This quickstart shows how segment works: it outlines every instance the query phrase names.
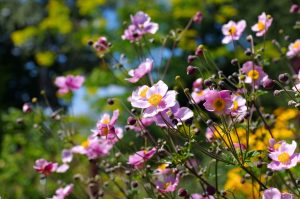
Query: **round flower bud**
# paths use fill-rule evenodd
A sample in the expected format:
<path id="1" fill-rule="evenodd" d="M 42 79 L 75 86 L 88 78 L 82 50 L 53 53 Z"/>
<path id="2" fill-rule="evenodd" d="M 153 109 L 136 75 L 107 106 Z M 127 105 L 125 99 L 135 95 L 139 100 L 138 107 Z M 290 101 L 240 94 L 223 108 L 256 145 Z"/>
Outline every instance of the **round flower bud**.
<path id="1" fill-rule="evenodd" d="M 231 62 L 231 64 L 235 66 L 238 64 L 238 59 L 234 58 L 236 59 L 232 59 Z"/>
<path id="2" fill-rule="evenodd" d="M 136 119 L 135 118 L 130 116 L 129 118 L 128 116 L 127 123 L 130 125 L 134 125 L 136 123 Z"/>
<path id="3" fill-rule="evenodd" d="M 267 89 L 272 89 L 274 87 L 274 83 L 273 80 L 272 80 L 268 78 L 262 80 L 264 81 L 261 83 L 263 83 L 263 87 Z"/>
<path id="4" fill-rule="evenodd" d="M 175 117 L 172 121 L 173 124 L 176 125 L 178 124 L 178 121 Z"/>
<path id="5" fill-rule="evenodd" d="M 216 189 L 212 186 L 207 186 L 206 191 L 208 194 L 209 195 L 214 195 L 216 193 Z"/>
<path id="6" fill-rule="evenodd" d="M 199 11 L 193 16 L 193 21 L 196 23 L 201 23 L 201 22 L 203 18 L 203 13 Z"/>
<path id="7" fill-rule="evenodd" d="M 209 79 L 207 79 L 204 81 L 204 85 L 208 87 L 212 85 L 213 82 Z"/>
<path id="8" fill-rule="evenodd" d="M 246 76 L 244 75 L 240 75 L 239 78 L 242 82 L 243 81 L 246 79 Z"/>
<path id="9" fill-rule="evenodd" d="M 194 55 L 193 55 L 189 55 L 187 59 L 188 64 L 190 64 L 198 57 Z"/>
<path id="10" fill-rule="evenodd" d="M 227 194 L 225 190 L 222 190 L 220 194 L 220 195 L 224 197 L 225 195 L 226 197 L 226 193 Z"/>
<path id="11" fill-rule="evenodd" d="M 252 35 L 248 35 L 246 38 L 247 41 L 250 42 L 254 39 L 253 38 Z"/>
<path id="12" fill-rule="evenodd" d="M 206 122 L 207 125 L 210 126 L 214 123 L 213 122 L 211 119 L 208 119 Z"/>
<path id="13" fill-rule="evenodd" d="M 289 79 L 289 75 L 286 73 L 282 73 L 284 74 L 280 74 L 278 77 L 279 81 L 283 83 L 286 83 Z"/>
<path id="14" fill-rule="evenodd" d="M 196 72 L 196 67 L 190 65 L 190 66 L 187 67 L 187 75 L 194 75 Z"/>
<path id="15" fill-rule="evenodd" d="M 300 5 L 294 4 L 290 7 L 290 11 L 289 9 L 290 13 L 298 13 L 300 7 L 298 6 Z"/>
<path id="16" fill-rule="evenodd" d="M 186 126 L 187 125 L 191 125 L 193 122 L 193 117 L 188 119 L 185 121 Z"/>
<path id="17" fill-rule="evenodd" d="M 274 96 L 278 96 L 282 91 L 283 90 L 276 90 L 273 92 Z"/>
<path id="18" fill-rule="evenodd" d="M 134 188 L 138 187 L 138 182 L 134 181 L 132 182 L 131 183 L 131 187 Z"/>
<path id="19" fill-rule="evenodd" d="M 88 45 L 91 46 L 93 46 L 94 42 L 90 40 L 89 42 L 88 40 Z"/>
<path id="20" fill-rule="evenodd" d="M 186 197 L 188 195 L 187 191 L 183 188 L 179 188 L 178 192 L 178 196 L 182 197 Z"/>
<path id="21" fill-rule="evenodd" d="M 195 55 L 198 56 L 202 56 L 203 54 L 204 46 L 203 45 L 199 45 L 196 49 L 195 51 Z"/>
<path id="22" fill-rule="evenodd" d="M 227 84 L 223 81 L 219 81 L 218 84 L 221 88 L 222 89 L 224 89 L 226 85 Z"/>
<path id="23" fill-rule="evenodd" d="M 247 48 L 245 52 L 244 52 L 246 56 L 251 56 L 252 54 L 251 49 Z"/>
<path id="24" fill-rule="evenodd" d="M 110 97 L 107 101 L 107 102 L 109 105 L 113 105 L 114 104 L 114 100 L 111 98 Z"/>

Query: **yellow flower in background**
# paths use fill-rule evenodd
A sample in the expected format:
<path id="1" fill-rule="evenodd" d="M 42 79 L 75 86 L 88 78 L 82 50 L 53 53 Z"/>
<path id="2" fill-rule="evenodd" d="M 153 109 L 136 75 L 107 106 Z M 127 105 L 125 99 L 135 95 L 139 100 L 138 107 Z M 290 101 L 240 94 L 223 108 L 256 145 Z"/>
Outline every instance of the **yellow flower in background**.
<path id="1" fill-rule="evenodd" d="M 99 6 L 105 4 L 106 1 L 104 0 L 77 0 L 76 3 L 76 4 L 79 9 L 79 11 L 81 15 L 85 15 L 90 13 L 98 7 L 96 6 Z"/>
<path id="2" fill-rule="evenodd" d="M 285 121 L 293 119 L 297 116 L 299 115 L 299 111 L 295 109 L 289 109 L 279 108 L 274 111 L 274 115 L 277 116 L 277 119 L 283 121 Z"/>
<path id="3" fill-rule="evenodd" d="M 55 54 L 53 52 L 49 51 L 43 51 L 45 52 L 40 52 L 36 53 L 35 58 L 38 64 L 41 66 L 49 67 L 50 66 L 54 63 L 55 59 Z"/>
<path id="4" fill-rule="evenodd" d="M 72 28 L 72 23 L 69 17 L 70 13 L 70 11 L 68 7 L 62 2 L 57 0 L 50 0 L 50 1 L 47 7 L 48 13 L 48 17 L 43 20 L 40 24 L 39 26 L 41 29 L 45 29 L 45 30 L 50 28 L 57 29 L 60 33 L 65 34 L 71 32 Z"/>
<path id="5" fill-rule="evenodd" d="M 248 198 L 259 198 L 259 185 L 256 183 L 254 183 L 252 187 L 252 185 L 251 179 L 248 183 L 248 181 L 243 182 L 245 183 L 240 183 L 242 182 L 242 178 L 241 174 L 240 174 L 242 170 L 239 168 L 235 168 L 230 170 L 229 170 L 227 174 L 227 181 L 225 182 L 224 189 L 227 190 L 234 192 L 235 196 L 239 193 L 244 195 Z"/>
<path id="6" fill-rule="evenodd" d="M 220 8 L 220 13 L 229 18 L 231 18 L 237 15 L 238 14 L 238 10 L 233 6 L 226 5 L 225 7 L 225 5 Z"/>
<path id="7" fill-rule="evenodd" d="M 36 28 L 32 26 L 29 26 L 25 28 L 24 29 L 15 31 L 11 34 L 11 38 L 14 43 L 16 46 L 20 46 L 27 42 L 27 41 L 33 37 L 37 34 L 37 30 Z"/>

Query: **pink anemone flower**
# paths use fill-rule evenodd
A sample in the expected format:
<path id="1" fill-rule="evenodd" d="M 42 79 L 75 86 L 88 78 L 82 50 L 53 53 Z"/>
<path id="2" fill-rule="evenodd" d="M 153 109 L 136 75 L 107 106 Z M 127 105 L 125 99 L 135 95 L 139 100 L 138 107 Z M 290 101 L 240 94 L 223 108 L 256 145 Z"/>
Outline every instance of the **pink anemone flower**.
<path id="1" fill-rule="evenodd" d="M 275 188 L 272 187 L 267 189 L 263 192 L 262 199 L 294 199 L 293 195 L 289 193 L 282 193 L 276 188 Z"/>
<path id="2" fill-rule="evenodd" d="M 157 149 L 155 147 L 150 150 L 145 150 L 139 151 L 134 154 L 129 156 L 128 164 L 132 165 L 135 169 L 139 169 L 143 167 L 145 162 L 147 161 L 156 153 Z"/>
<path id="3" fill-rule="evenodd" d="M 107 52 L 108 52 L 110 44 L 108 42 L 106 37 L 102 36 L 103 37 L 99 37 L 97 41 L 93 44 L 93 48 L 97 51 L 98 55 L 101 57 Z"/>
<path id="4" fill-rule="evenodd" d="M 269 140 L 269 147 L 268 148 L 269 152 L 279 151 L 278 150 L 279 148 L 283 142 L 283 141 L 276 142 L 276 140 L 272 138 Z"/>
<path id="5" fill-rule="evenodd" d="M 63 199 L 69 195 L 70 195 L 70 194 L 73 190 L 73 184 L 70 184 L 66 186 L 67 187 L 57 189 L 54 196 L 53 195 L 53 199 Z"/>
<path id="6" fill-rule="evenodd" d="M 116 132 L 115 125 L 117 120 L 119 116 L 119 111 L 118 109 L 114 111 L 112 116 L 110 119 L 110 115 L 106 113 L 104 114 L 103 115 L 100 121 L 97 122 L 97 128 L 94 130 L 92 130 L 93 134 L 93 136 L 104 136 L 108 138 L 115 138 L 116 134 Z"/>
<path id="7" fill-rule="evenodd" d="M 210 90 L 205 96 L 205 101 L 204 105 L 205 109 L 211 112 L 213 112 L 219 115 L 225 114 L 229 114 L 231 112 L 232 102 L 231 95 L 229 90 L 215 91 L 217 90 Z"/>
<path id="8" fill-rule="evenodd" d="M 297 56 L 300 52 L 300 39 L 297 39 L 296 41 L 290 44 L 289 43 L 288 51 L 286 55 L 287 55 L 287 57 L 291 58 Z"/>
<path id="9" fill-rule="evenodd" d="M 155 182 L 156 188 L 159 192 L 163 193 L 170 192 L 174 192 L 176 189 L 179 183 L 180 173 L 179 173 L 173 169 L 164 167 L 166 165 L 164 164 L 163 163 L 163 167 L 159 166 L 161 167 L 159 171 L 161 172 L 155 174 L 155 176 L 157 179 Z"/>
<path id="10" fill-rule="evenodd" d="M 56 172 L 58 173 L 62 173 L 66 172 L 69 168 L 69 164 L 72 160 L 73 158 L 73 154 L 71 150 L 64 149 L 62 152 L 62 160 L 63 164 L 57 167 Z"/>
<path id="11" fill-rule="evenodd" d="M 55 172 L 58 166 L 58 164 L 56 163 L 46 161 L 48 160 L 43 159 L 39 159 L 35 161 L 35 164 L 33 168 L 39 173 L 43 174 L 43 175 L 47 176 L 52 173 Z"/>
<path id="12" fill-rule="evenodd" d="M 177 92 L 173 90 L 169 91 L 168 90 L 168 86 L 161 80 L 148 89 L 146 87 L 141 91 L 139 96 L 143 97 L 142 98 L 138 98 L 134 97 L 135 93 L 134 91 L 131 101 L 132 106 L 135 107 L 145 109 L 143 113 L 143 117 L 147 118 L 148 117 L 152 117 L 156 115 L 160 112 L 172 107 L 176 104 L 176 98 Z"/>
<path id="13" fill-rule="evenodd" d="M 239 22 L 229 21 L 227 24 L 223 25 L 222 30 L 223 35 L 225 36 L 222 41 L 223 44 L 227 44 L 234 40 L 239 40 L 242 34 L 246 27 L 246 21 L 244 20 L 240 20 Z"/>
<path id="14" fill-rule="evenodd" d="M 69 92 L 70 91 L 74 91 L 79 89 L 82 85 L 84 81 L 84 77 L 83 76 L 79 76 L 67 75 L 66 77 L 62 76 L 56 77 L 55 81 L 55 85 L 59 88 L 58 93 L 61 94 L 65 94 Z"/>
<path id="15" fill-rule="evenodd" d="M 191 94 L 192 99 L 193 99 L 192 103 L 194 103 L 194 102 L 198 104 L 199 103 L 206 100 L 205 99 L 206 94 L 211 90 L 207 88 L 203 90 L 196 89 L 195 88 Z"/>
<path id="16" fill-rule="evenodd" d="M 264 11 L 262 14 L 258 16 L 258 23 L 257 23 L 251 27 L 252 31 L 256 32 L 256 36 L 259 37 L 264 36 L 270 27 L 272 23 L 273 19 L 271 16 L 272 15 L 267 15 Z"/>
<path id="17" fill-rule="evenodd" d="M 123 36 L 122 34 L 122 39 L 124 40 L 128 40 L 132 42 L 134 41 L 138 41 L 144 34 L 155 34 L 157 31 L 159 27 L 160 26 L 156 23 L 151 22 L 151 18 L 145 13 L 141 11 L 139 11 L 133 16 L 131 16 L 131 23 L 126 30 L 125 29 Z"/>
<path id="18" fill-rule="evenodd" d="M 139 81 L 139 79 L 146 75 L 147 73 L 151 72 L 151 71 L 153 67 L 153 60 L 151 59 L 145 59 L 147 60 L 143 62 L 138 66 L 139 67 L 133 70 L 131 70 L 127 73 L 131 76 L 131 78 L 127 78 L 126 80 L 132 83 L 135 83 Z"/>
<path id="19" fill-rule="evenodd" d="M 246 76 L 245 83 L 251 84 L 252 86 L 257 87 L 263 84 L 263 81 L 262 81 L 265 76 L 267 76 L 265 72 L 263 71 L 262 67 L 255 65 L 252 61 L 248 61 L 244 63 L 241 69 L 242 73 L 244 73 Z"/>
<path id="20" fill-rule="evenodd" d="M 232 97 L 232 101 L 233 103 L 231 109 L 231 115 L 235 117 L 239 117 L 238 118 L 245 115 L 247 110 L 246 101 L 243 97 L 239 95 L 233 94 Z"/>
<path id="21" fill-rule="evenodd" d="M 71 149 L 72 153 L 76 153 L 80 154 L 85 155 L 90 159 L 95 159 L 99 157 L 107 156 L 113 146 L 112 144 L 105 139 L 101 139 L 97 137 L 90 137 L 80 145 L 75 146 Z"/>
<path id="22" fill-rule="evenodd" d="M 276 146 L 277 150 L 270 152 L 269 156 L 272 160 L 272 162 L 267 165 L 268 168 L 272 170 L 282 170 L 289 169 L 296 166 L 297 164 L 300 160 L 300 155 L 299 153 L 295 153 L 295 150 L 297 146 L 297 144 L 294 140 L 292 143 L 293 144 L 289 144 L 284 141 L 278 143 L 277 147 L 275 144 L 273 147 Z"/>
<path id="23" fill-rule="evenodd" d="M 160 112 L 162 113 L 155 116 L 155 120 L 157 125 L 162 127 L 169 126 L 173 126 L 175 129 L 176 127 L 176 125 L 180 125 L 182 124 L 182 122 L 187 120 L 193 117 L 194 114 L 193 113 L 189 108 L 185 107 L 180 107 L 179 103 L 177 102 L 173 107 L 169 108 L 164 111 Z M 172 120 L 173 119 L 175 119 L 176 119 L 178 123 L 175 125 L 173 124 Z M 172 117 L 173 118 L 171 119 L 170 117 Z"/>

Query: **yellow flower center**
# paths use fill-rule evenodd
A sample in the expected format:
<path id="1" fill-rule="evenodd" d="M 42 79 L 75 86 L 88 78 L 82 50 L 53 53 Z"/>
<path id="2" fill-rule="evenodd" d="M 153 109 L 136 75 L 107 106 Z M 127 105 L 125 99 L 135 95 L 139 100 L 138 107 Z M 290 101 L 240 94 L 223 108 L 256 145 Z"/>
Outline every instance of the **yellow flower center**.
<path id="1" fill-rule="evenodd" d="M 149 99 L 148 100 L 148 101 L 151 105 L 156 106 L 160 103 L 163 97 L 159 94 L 155 94 L 151 95 Z"/>
<path id="2" fill-rule="evenodd" d="M 202 89 L 201 91 L 200 91 L 196 93 L 198 97 L 199 96 L 202 96 L 204 92 L 203 91 Z"/>
<path id="3" fill-rule="evenodd" d="M 292 46 L 292 48 L 297 49 L 300 47 L 300 41 L 295 42 Z"/>
<path id="4" fill-rule="evenodd" d="M 168 188 L 171 184 L 172 183 L 168 182 L 164 184 L 164 189 Z"/>
<path id="5" fill-rule="evenodd" d="M 89 143 L 90 144 L 88 140 L 87 140 L 83 142 L 82 142 L 81 146 L 85 148 L 85 149 L 89 147 Z"/>
<path id="6" fill-rule="evenodd" d="M 213 103 L 213 107 L 214 107 L 216 111 L 222 111 L 225 107 L 225 102 L 222 98 L 219 98 L 215 99 Z"/>
<path id="7" fill-rule="evenodd" d="M 161 164 L 159 167 L 158 165 L 158 170 L 162 170 L 162 171 L 166 169 L 168 166 L 168 164 L 166 163 Z"/>
<path id="8" fill-rule="evenodd" d="M 231 26 L 228 31 L 231 35 L 234 35 L 237 31 L 236 27 L 235 26 Z"/>
<path id="9" fill-rule="evenodd" d="M 140 93 L 140 97 L 145 98 L 146 98 L 146 94 L 149 89 L 149 87 L 145 87 Z"/>
<path id="10" fill-rule="evenodd" d="M 278 158 L 279 162 L 284 163 L 282 164 L 287 164 L 288 163 L 290 159 L 290 155 L 288 153 L 284 152 L 282 154 L 278 155 Z"/>
<path id="11" fill-rule="evenodd" d="M 259 21 L 257 25 L 259 31 L 263 31 L 265 29 L 265 25 L 264 22 L 260 21 Z"/>
<path id="12" fill-rule="evenodd" d="M 234 111 L 238 109 L 238 103 L 235 99 L 235 101 L 233 101 L 233 106 L 232 110 Z"/>
<path id="13" fill-rule="evenodd" d="M 247 75 L 249 75 L 247 76 L 254 80 L 257 80 L 259 77 L 260 76 L 258 71 L 256 70 L 250 70 Z"/>
<path id="14" fill-rule="evenodd" d="M 110 123 L 110 118 L 106 118 L 102 120 L 102 124 L 106 124 L 106 125 Z"/>
<path id="15" fill-rule="evenodd" d="M 273 150 L 278 150 L 281 145 L 279 144 L 281 143 L 276 143 L 277 144 L 274 144 L 273 148 L 275 149 Z"/>

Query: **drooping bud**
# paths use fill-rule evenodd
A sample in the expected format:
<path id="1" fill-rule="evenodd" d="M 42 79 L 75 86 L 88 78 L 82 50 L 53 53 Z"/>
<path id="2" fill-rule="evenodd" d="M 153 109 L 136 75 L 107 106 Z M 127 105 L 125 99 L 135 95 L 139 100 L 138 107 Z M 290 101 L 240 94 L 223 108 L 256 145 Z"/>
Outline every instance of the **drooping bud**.
<path id="1" fill-rule="evenodd" d="M 294 4 L 290 7 L 290 11 L 289 9 L 290 13 L 298 13 L 300 7 L 298 6 L 300 5 Z"/>
<path id="2" fill-rule="evenodd" d="M 202 56 L 203 55 L 204 47 L 203 45 L 199 45 L 196 49 L 195 51 L 195 55 L 198 56 Z"/>
<path id="3" fill-rule="evenodd" d="M 201 22 L 203 18 L 203 13 L 199 11 L 194 15 L 193 20 L 195 23 L 201 23 Z"/>
<path id="4" fill-rule="evenodd" d="M 274 83 L 272 79 L 271 81 L 270 77 L 269 79 L 268 76 L 267 76 L 263 78 L 262 83 L 264 88 L 268 89 L 272 89 L 274 87 Z"/>
<path id="5" fill-rule="evenodd" d="M 28 113 L 32 111 L 32 106 L 28 103 L 24 103 L 22 109 L 24 113 Z"/>
<path id="6" fill-rule="evenodd" d="M 189 55 L 187 59 L 188 64 L 190 64 L 198 57 L 194 55 L 193 55 Z"/>

